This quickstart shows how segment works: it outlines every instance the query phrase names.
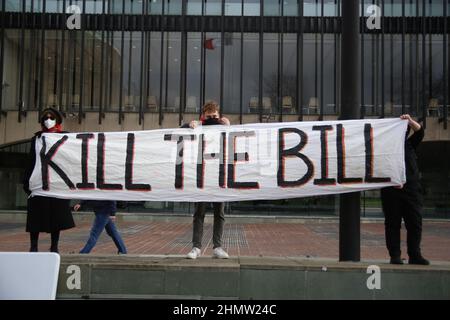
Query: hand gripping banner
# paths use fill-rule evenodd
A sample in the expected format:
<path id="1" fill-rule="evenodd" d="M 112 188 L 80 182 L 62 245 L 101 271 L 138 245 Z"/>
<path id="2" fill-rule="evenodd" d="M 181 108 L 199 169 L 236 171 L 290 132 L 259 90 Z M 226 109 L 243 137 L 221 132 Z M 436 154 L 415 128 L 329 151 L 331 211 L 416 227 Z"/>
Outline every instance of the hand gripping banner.
<path id="1" fill-rule="evenodd" d="M 405 182 L 404 148 L 407 121 L 398 119 L 365 119 L 363 120 L 269 123 L 226 126 L 205 126 L 194 129 L 168 129 L 147 131 L 55 134 L 43 134 L 35 143 L 36 161 L 30 180 L 31 196 L 45 196 L 72 199 L 143 201 L 185 201 L 190 202 L 205 201 L 212 202 L 291 198 L 351 192 L 400 185 Z"/>

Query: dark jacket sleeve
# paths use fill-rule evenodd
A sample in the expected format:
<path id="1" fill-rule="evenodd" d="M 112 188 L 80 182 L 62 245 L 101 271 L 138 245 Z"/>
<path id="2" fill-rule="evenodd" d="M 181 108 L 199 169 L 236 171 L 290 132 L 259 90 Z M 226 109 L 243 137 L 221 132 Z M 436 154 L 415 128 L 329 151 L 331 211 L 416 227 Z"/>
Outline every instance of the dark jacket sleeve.
<path id="1" fill-rule="evenodd" d="M 29 196 L 31 192 L 29 188 L 29 180 L 33 172 L 36 160 L 35 146 L 36 136 L 34 136 L 31 140 L 31 144 L 29 154 L 29 162 L 27 168 L 25 169 L 23 181 L 23 189 Z"/>
<path id="2" fill-rule="evenodd" d="M 417 131 L 412 134 L 408 139 L 408 140 L 413 148 L 416 149 L 423 139 L 424 137 L 424 129 L 422 125 L 421 128 Z"/>
<path id="3" fill-rule="evenodd" d="M 89 202 L 88 201 L 88 200 L 82 200 L 79 202 L 80 206 L 80 210 L 84 210 L 86 209 L 86 205 L 87 207 Z"/>

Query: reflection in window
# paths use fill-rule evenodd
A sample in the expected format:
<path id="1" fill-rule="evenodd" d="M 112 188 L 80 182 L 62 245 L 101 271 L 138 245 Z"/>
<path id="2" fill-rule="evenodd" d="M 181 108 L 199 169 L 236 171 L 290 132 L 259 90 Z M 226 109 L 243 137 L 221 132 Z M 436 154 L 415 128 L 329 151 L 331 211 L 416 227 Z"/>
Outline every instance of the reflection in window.
<path id="1" fill-rule="evenodd" d="M 110 45 L 107 51 L 108 63 L 108 75 L 109 83 L 107 91 L 107 102 L 105 105 L 105 110 L 118 111 L 119 109 L 119 103 L 120 99 L 119 95 L 121 90 L 120 86 L 121 62 L 121 31 L 115 31 L 110 34 L 111 39 Z"/>
<path id="2" fill-rule="evenodd" d="M 148 2 L 148 4 L 147 5 L 149 14 L 154 15 L 161 15 L 162 13 L 162 8 L 163 4 L 162 1 L 164 0 L 147 0 Z M 167 12 L 167 7 L 165 10 L 166 14 Z"/>
<path id="3" fill-rule="evenodd" d="M 334 73 L 335 57 L 336 55 L 334 41 L 334 36 L 330 34 L 324 34 L 323 55 L 323 62 L 320 64 L 323 69 L 322 73 L 323 75 L 323 110 L 324 114 L 337 114 L 337 108 L 335 102 Z"/>
<path id="4" fill-rule="evenodd" d="M 320 103 L 319 105 L 318 82 L 318 71 L 319 73 L 318 58 L 319 51 L 318 44 L 318 37 L 314 34 L 305 34 L 303 41 L 303 51 L 304 49 L 303 58 L 303 99 L 302 103 L 304 107 L 303 112 L 304 115 L 313 114 L 319 114 Z"/>
<path id="5" fill-rule="evenodd" d="M 278 97 L 278 85 L 279 81 L 278 72 L 278 59 L 280 35 L 273 33 L 264 33 L 263 44 L 263 87 L 262 110 L 263 114 L 269 114 L 278 113 L 278 108 L 279 104 Z"/>
<path id="6" fill-rule="evenodd" d="M 297 34 L 284 34 L 283 38 L 283 74 L 281 78 L 282 86 L 282 96 L 281 103 L 282 101 L 283 114 L 293 114 L 297 113 L 297 106 L 296 95 L 297 89 L 297 81 L 296 77 L 297 73 Z"/>
<path id="7" fill-rule="evenodd" d="M 259 16 L 260 14 L 260 0 L 247 0 L 249 1 L 244 1 L 244 15 L 247 16 Z"/>
<path id="8" fill-rule="evenodd" d="M 201 15 L 202 13 L 202 4 L 203 0 L 187 0 L 187 14 L 190 15 Z"/>
<path id="9" fill-rule="evenodd" d="M 239 113 L 241 104 L 240 97 L 240 85 L 241 81 L 240 76 L 241 64 L 240 60 L 241 58 L 241 33 L 225 33 L 224 60 L 224 104 L 222 107 L 222 111 L 228 113 Z"/>
<path id="10" fill-rule="evenodd" d="M 219 102 L 220 98 L 220 71 L 221 65 L 220 61 L 221 57 L 221 46 L 222 46 L 220 33 L 206 33 L 204 45 L 206 50 L 205 57 L 205 101 L 212 100 Z"/>
<path id="11" fill-rule="evenodd" d="M 209 0 L 205 2 L 205 14 L 208 15 L 221 15 L 222 11 L 222 0 Z"/>
<path id="12" fill-rule="evenodd" d="M 243 111 L 251 113 L 258 113 L 259 103 L 258 97 L 259 93 L 259 34 L 251 33 L 244 33 L 243 64 Z"/>
<path id="13" fill-rule="evenodd" d="M 283 16 L 298 16 L 298 5 L 297 0 L 285 0 L 283 1 L 284 5 L 283 12 Z"/>
<path id="14" fill-rule="evenodd" d="M 161 37 L 159 32 L 147 32 L 146 35 L 147 46 L 146 61 L 147 61 L 146 66 L 147 69 L 144 73 L 145 82 L 144 111 L 149 112 L 159 112 L 161 98 L 160 96 L 160 92 L 161 62 Z"/>
<path id="15" fill-rule="evenodd" d="M 225 13 L 223 13 L 227 16 L 241 16 L 242 12 L 242 0 L 225 0 Z"/>
<path id="16" fill-rule="evenodd" d="M 166 0 L 165 1 L 165 6 L 164 13 L 167 15 L 181 15 L 182 13 L 182 1 Z"/>
<path id="17" fill-rule="evenodd" d="M 265 0 L 264 3 L 264 16 L 280 16 L 281 14 L 281 5 L 279 0 Z"/>
<path id="18" fill-rule="evenodd" d="M 321 15 L 321 8 L 320 1 L 318 0 L 305 0 L 304 3 L 304 16 L 317 16 Z"/>
<path id="19" fill-rule="evenodd" d="M 190 113 L 199 113 L 201 101 L 200 96 L 201 92 L 200 85 L 202 81 L 201 76 L 201 67 L 202 59 L 201 61 L 202 48 L 201 33 L 196 32 L 188 33 L 187 42 L 187 55 L 186 98 L 186 105 L 185 112 Z"/>
<path id="20" fill-rule="evenodd" d="M 124 39 L 123 71 L 123 80 L 122 89 L 123 99 L 122 103 L 123 107 L 123 111 L 130 112 L 134 112 L 139 110 L 140 98 L 140 72 L 142 65 L 140 60 L 141 50 L 141 36 L 140 32 L 126 32 Z"/>
<path id="21" fill-rule="evenodd" d="M 45 6 L 46 8 L 46 12 L 53 13 L 60 13 L 66 10 L 63 9 L 63 3 L 62 1 L 54 0 L 46 0 Z M 82 1 L 79 1 L 79 3 L 76 3 L 74 0 L 73 5 L 78 5 L 81 11 L 82 11 L 83 8 Z M 20 1 L 14 0 L 14 2 L 22 2 Z"/>
<path id="22" fill-rule="evenodd" d="M 165 32 L 164 51 L 164 61 L 163 65 L 164 71 L 164 80 L 163 84 L 164 90 L 164 109 L 168 112 L 177 112 L 180 107 L 180 66 L 181 60 L 180 56 L 181 52 L 181 34 L 178 32 Z"/>

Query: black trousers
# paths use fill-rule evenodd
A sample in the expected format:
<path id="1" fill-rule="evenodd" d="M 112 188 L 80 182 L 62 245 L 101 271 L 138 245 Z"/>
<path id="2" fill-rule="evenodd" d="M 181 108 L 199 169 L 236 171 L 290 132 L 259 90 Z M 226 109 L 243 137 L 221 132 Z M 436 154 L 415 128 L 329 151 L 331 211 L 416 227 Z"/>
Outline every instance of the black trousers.
<path id="1" fill-rule="evenodd" d="M 420 191 L 420 187 L 400 189 L 390 187 L 381 189 L 382 206 L 385 217 L 385 235 L 387 248 L 391 257 L 400 257 L 401 253 L 400 244 L 401 240 L 400 233 L 402 219 L 404 220 L 407 233 L 407 252 L 410 257 L 416 257 L 421 255 L 421 251 L 420 247 L 422 231 L 422 210 L 423 204 L 422 195 Z"/>
<path id="2" fill-rule="evenodd" d="M 202 248 L 203 227 L 207 203 L 200 202 L 195 204 L 195 210 L 193 222 L 193 247 Z M 223 228 L 225 220 L 224 215 L 224 203 L 213 203 L 214 213 L 213 236 L 213 248 L 222 247 L 222 240 Z"/>

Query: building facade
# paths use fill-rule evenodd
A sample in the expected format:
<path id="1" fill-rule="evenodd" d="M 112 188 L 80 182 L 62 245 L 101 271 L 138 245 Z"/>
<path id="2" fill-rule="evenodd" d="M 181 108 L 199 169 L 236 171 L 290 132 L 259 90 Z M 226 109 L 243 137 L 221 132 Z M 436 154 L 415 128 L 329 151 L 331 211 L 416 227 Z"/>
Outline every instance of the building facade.
<path id="1" fill-rule="evenodd" d="M 21 180 L 29 139 L 39 128 L 38 113 L 47 106 L 57 107 L 65 115 L 65 128 L 70 131 L 112 131 L 169 128 L 197 118 L 204 101 L 215 100 L 221 104 L 221 112 L 234 123 L 336 119 L 340 113 L 340 79 L 346 72 L 340 68 L 341 36 L 341 1 L 333 0 L 78 0 L 1 0 L 0 53 L 0 77 L 2 81 L 0 97 L 0 210 L 23 209 L 26 203 L 21 187 Z M 448 40 L 450 5 L 447 0 L 361 0 L 361 110 L 361 118 L 395 117 L 407 112 L 418 118 L 427 128 L 426 140 L 419 151 L 426 203 L 426 213 L 435 217 L 448 217 L 450 205 L 449 141 L 450 137 L 448 126 L 449 99 Z M 230 213 L 289 214 L 337 214 L 339 196 L 328 197 L 231 203 L 227 207 Z M 192 212 L 192 205 L 181 203 L 127 203 L 128 211 Z M 380 215 L 379 193 L 375 191 L 362 193 L 363 215 Z"/>

